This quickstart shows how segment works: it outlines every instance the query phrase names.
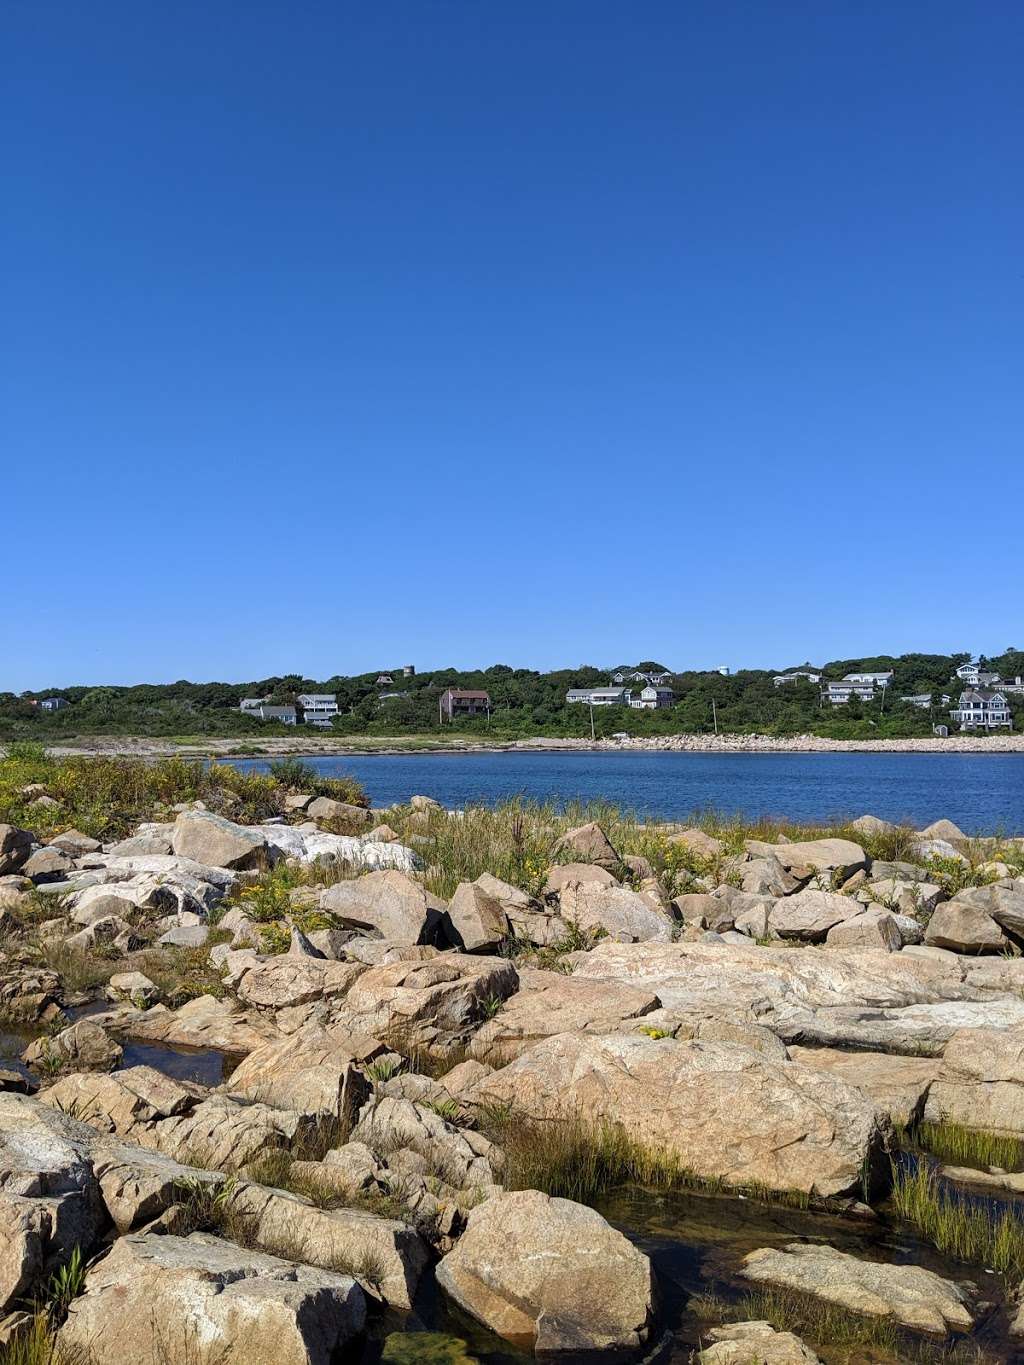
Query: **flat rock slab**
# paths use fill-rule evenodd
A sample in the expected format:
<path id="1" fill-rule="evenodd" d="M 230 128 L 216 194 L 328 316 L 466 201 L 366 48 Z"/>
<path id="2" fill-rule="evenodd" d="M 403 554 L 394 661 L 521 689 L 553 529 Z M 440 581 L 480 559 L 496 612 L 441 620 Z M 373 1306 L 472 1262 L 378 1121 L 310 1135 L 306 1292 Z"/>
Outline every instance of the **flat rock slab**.
<path id="1" fill-rule="evenodd" d="M 1001 1031 L 1024 1023 L 1024 960 L 963 958 L 919 950 L 892 953 L 877 949 L 764 948 L 702 943 L 600 944 L 590 953 L 573 955 L 573 978 L 650 988 L 665 1008 L 687 1014 L 697 1010 L 720 1017 L 755 1019 L 788 1042 L 837 1047 L 852 1046 L 878 1051 L 939 1054 L 956 1030 L 972 1026 Z"/>
<path id="2" fill-rule="evenodd" d="M 203 1233 L 187 1237 L 135 1235 L 119 1238 L 108 1255 L 88 1272 L 83 1294 L 73 1301 L 58 1344 L 70 1354 L 80 1350 L 95 1365 L 142 1365 L 210 1365 L 230 1359 L 286 1365 L 329 1365 L 338 1348 L 363 1330 L 366 1299 L 352 1278 L 247 1250 Z"/>
<path id="3" fill-rule="evenodd" d="M 565 1032 L 617 1033 L 627 1031 L 626 1021 L 640 1018 L 658 1007 L 658 998 L 653 992 L 632 986 L 591 982 L 554 972 L 520 969 L 520 989 L 494 1018 L 484 1023 L 474 1036 L 471 1049 L 474 1056 L 494 1065 L 500 1065 L 513 1059 L 542 1038 Z"/>
<path id="4" fill-rule="evenodd" d="M 779 1285 L 828 1301 L 854 1312 L 893 1319 L 905 1327 L 945 1336 L 950 1330 L 967 1331 L 974 1325 L 966 1291 L 962 1286 L 919 1266 L 865 1261 L 825 1245 L 793 1243 L 784 1248 L 761 1249 L 747 1255 L 739 1274 L 755 1282 Z"/>
<path id="5" fill-rule="evenodd" d="M 785 870 L 800 875 L 824 874 L 845 877 L 869 865 L 870 860 L 862 847 L 852 841 L 835 838 L 777 844 L 754 840 L 746 840 L 744 845 L 747 851 L 756 857 L 774 856 Z"/>
<path id="6" fill-rule="evenodd" d="M 368 1093 L 368 1084 L 359 1069 L 385 1052 L 385 1047 L 374 1039 L 354 1039 L 346 1043 L 333 1039 L 317 1027 L 310 1027 L 292 1036 L 266 1043 L 252 1051 L 233 1073 L 227 1089 L 248 1099 L 310 1113 L 326 1112 L 351 1120 Z"/>
<path id="7" fill-rule="evenodd" d="M 796 1190 L 827 1197 L 859 1190 L 863 1173 L 880 1156 L 882 1135 L 874 1102 L 842 1080 L 791 1062 L 780 1062 L 744 1045 L 714 1041 L 687 1042 L 636 1035 L 563 1034 L 540 1042 L 509 1065 L 479 1081 L 470 1094 L 475 1103 L 500 1103 L 532 1118 L 618 1127 L 646 1149 L 662 1154 L 696 1176 L 738 1187 L 756 1185 L 777 1191 Z"/>
<path id="8" fill-rule="evenodd" d="M 507 1340 L 546 1359 L 553 1355 L 601 1353 L 604 1359 L 630 1359 L 646 1338 L 653 1303 L 650 1260 L 592 1209 L 532 1190 L 495 1196 L 472 1211 L 462 1238 L 436 1268 L 437 1283 L 462 1309 Z"/>
<path id="9" fill-rule="evenodd" d="M 946 1044 L 941 1073 L 929 1092 L 925 1113 L 927 1121 L 955 1123 L 972 1129 L 1014 1135 L 1024 1135 L 1024 1030 L 1024 1025 L 998 1032 L 988 1027 L 965 1028 L 954 1033 Z"/>
<path id="10" fill-rule="evenodd" d="M 427 1247 L 418 1233 L 404 1222 L 382 1218 L 358 1209 L 322 1209 L 285 1192 L 245 1182 L 229 1194 L 230 1209 L 247 1227 L 247 1238 L 270 1251 L 279 1246 L 287 1246 L 289 1255 L 308 1265 L 336 1271 L 342 1268 L 357 1277 L 371 1275 L 377 1293 L 390 1307 L 411 1309 L 419 1278 L 430 1257 Z"/>
<path id="11" fill-rule="evenodd" d="M 503 958 L 445 953 L 423 961 L 391 961 L 364 971 L 343 999 L 332 1008 L 329 1032 L 344 1041 L 355 1035 L 375 1037 L 406 1050 L 447 1046 L 465 1037 L 473 1025 L 482 1021 L 485 1012 L 517 991 L 519 979 L 513 964 Z"/>
<path id="12" fill-rule="evenodd" d="M 922 1115 L 928 1091 L 942 1068 L 939 1059 L 894 1056 L 889 1054 L 833 1049 L 790 1046 L 789 1053 L 791 1059 L 807 1067 L 838 1077 L 863 1092 L 898 1125 L 908 1127 Z"/>
<path id="13" fill-rule="evenodd" d="M 765 1321 L 751 1321 L 712 1328 L 704 1335 L 715 1344 L 701 1351 L 697 1358 L 700 1365 L 820 1365 L 820 1360 L 800 1339 L 791 1333 L 778 1331 Z"/>

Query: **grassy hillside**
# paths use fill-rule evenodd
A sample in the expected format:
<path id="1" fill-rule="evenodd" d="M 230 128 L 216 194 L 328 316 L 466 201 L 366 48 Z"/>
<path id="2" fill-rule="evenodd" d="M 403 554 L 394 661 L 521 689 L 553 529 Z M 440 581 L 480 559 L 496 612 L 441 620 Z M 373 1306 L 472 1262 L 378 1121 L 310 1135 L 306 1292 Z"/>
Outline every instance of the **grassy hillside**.
<path id="1" fill-rule="evenodd" d="M 231 737 L 286 735 L 295 731 L 241 715 L 237 709 L 242 696 L 267 696 L 283 704 L 304 691 L 336 692 L 341 711 L 332 732 L 339 735 L 441 735 L 437 699 L 448 686 L 485 689 L 492 697 L 492 715 L 459 721 L 460 732 L 503 738 L 538 736 L 586 737 L 590 732 L 590 708 L 564 704 L 567 688 L 608 684 L 609 670 L 588 666 L 545 673 L 496 665 L 476 671 L 444 669 L 405 678 L 396 669 L 393 684 L 377 684 L 378 673 L 312 680 L 294 675 L 235 683 L 176 683 L 157 685 L 53 688 L 25 694 L 0 693 L 0 739 L 56 739 L 78 735 L 208 736 Z M 624 729 L 635 735 L 711 732 L 716 721 L 721 732 L 788 735 L 808 732 L 831 738 L 913 737 L 930 734 L 933 721 L 948 722 L 947 708 L 939 700 L 944 691 L 956 696 L 955 668 L 969 656 L 908 654 L 833 661 L 819 666 L 825 677 L 839 678 L 848 672 L 893 669 L 895 678 L 885 697 L 866 704 L 855 700 L 845 707 L 822 707 L 818 686 L 802 680 L 774 688 L 772 676 L 801 665 L 742 671 L 726 678 L 715 672 L 682 672 L 671 677 L 676 705 L 655 713 L 614 708 L 595 710 L 594 723 L 598 737 Z M 1024 672 L 1024 652 L 1012 648 L 985 662 L 1005 678 Z M 900 701 L 900 696 L 932 693 L 933 705 L 927 712 Z M 70 704 L 58 712 L 44 712 L 36 703 L 55 694 Z M 1024 721 L 1022 700 L 1014 697 L 1010 704 Z"/>

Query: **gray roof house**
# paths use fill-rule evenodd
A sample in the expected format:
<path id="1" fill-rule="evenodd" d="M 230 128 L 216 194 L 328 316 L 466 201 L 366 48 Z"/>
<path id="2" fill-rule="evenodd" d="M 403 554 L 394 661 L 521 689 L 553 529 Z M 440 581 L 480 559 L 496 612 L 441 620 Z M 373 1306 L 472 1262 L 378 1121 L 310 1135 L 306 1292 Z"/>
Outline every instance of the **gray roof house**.
<path id="1" fill-rule="evenodd" d="M 961 729 L 988 729 L 1006 727 L 1012 728 L 1012 719 L 1005 696 L 1001 692 L 983 688 L 969 688 L 961 693 L 958 706 L 950 711 L 951 718 L 961 725 Z"/>
<path id="2" fill-rule="evenodd" d="M 261 704 L 259 711 L 259 718 L 264 721 L 274 721 L 287 725 L 295 725 L 297 721 L 297 715 L 295 706 L 290 705 L 276 706 L 278 705 Z"/>

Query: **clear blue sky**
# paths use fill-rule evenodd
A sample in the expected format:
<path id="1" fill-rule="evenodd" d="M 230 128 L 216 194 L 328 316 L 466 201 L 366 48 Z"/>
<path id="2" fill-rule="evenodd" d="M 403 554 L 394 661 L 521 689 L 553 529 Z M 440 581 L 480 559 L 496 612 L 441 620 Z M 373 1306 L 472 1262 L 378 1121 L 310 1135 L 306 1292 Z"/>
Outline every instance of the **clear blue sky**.
<path id="1" fill-rule="evenodd" d="M 0 687 L 354 672 L 393 664 L 558 666 L 655 656 L 674 666 L 783 664 L 873 652 L 1024 646 L 1024 176 L 1024 9 L 1018 1 L 901 3 L 565 0 L 549 3 L 144 0 L 6 0 L 0 18 L 4 71 L 3 357 Z"/>

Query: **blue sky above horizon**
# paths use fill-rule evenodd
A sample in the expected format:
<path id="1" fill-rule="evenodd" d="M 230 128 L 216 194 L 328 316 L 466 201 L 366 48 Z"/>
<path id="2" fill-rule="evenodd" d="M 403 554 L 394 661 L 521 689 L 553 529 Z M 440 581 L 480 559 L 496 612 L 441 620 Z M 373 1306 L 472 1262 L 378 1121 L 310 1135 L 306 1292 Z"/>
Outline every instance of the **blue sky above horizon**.
<path id="1" fill-rule="evenodd" d="M 571 0 L 483 7 L 446 0 L 230 4 L 11 0 L 3 9 L 4 259 L 0 690 L 88 683 L 257 678 L 291 671 L 318 678 L 398 664 L 550 668 L 654 656 L 675 667 L 766 666 L 904 650 L 997 652 L 1022 643 L 1024 345 L 1023 8 L 1013 3 L 902 5 Z"/>

